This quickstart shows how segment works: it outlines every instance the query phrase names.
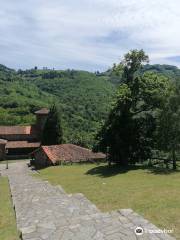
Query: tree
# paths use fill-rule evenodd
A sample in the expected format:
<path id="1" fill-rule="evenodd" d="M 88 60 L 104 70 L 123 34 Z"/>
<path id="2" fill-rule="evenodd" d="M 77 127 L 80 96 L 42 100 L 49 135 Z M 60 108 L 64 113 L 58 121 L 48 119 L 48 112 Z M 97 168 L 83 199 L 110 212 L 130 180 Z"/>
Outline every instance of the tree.
<path id="1" fill-rule="evenodd" d="M 63 134 L 61 120 L 60 113 L 56 105 L 53 105 L 50 109 L 50 111 L 47 118 L 43 132 L 42 137 L 42 144 L 45 145 L 49 145 L 62 144 L 63 142 Z"/>
<path id="2" fill-rule="evenodd" d="M 156 128 L 156 121 L 155 110 L 161 106 L 169 91 L 169 81 L 166 77 L 158 75 L 149 72 L 142 75 L 140 71 L 144 63 L 148 61 L 148 57 L 143 50 L 133 50 L 124 56 L 124 60 L 118 65 L 114 65 L 114 71 L 117 71 L 117 75 L 121 75 L 118 72 L 123 70 L 122 77 L 115 102 L 107 120 L 99 133 L 97 137 L 98 143 L 96 149 L 108 153 L 110 163 L 111 162 L 117 162 L 123 165 L 128 165 L 128 163 L 134 163 L 138 161 L 143 161 L 147 159 L 151 156 L 151 151 L 153 147 L 153 134 Z"/>
<path id="3" fill-rule="evenodd" d="M 171 94 L 165 103 L 159 114 L 158 125 L 156 138 L 157 140 L 157 148 L 166 153 L 170 155 L 169 158 L 172 159 L 173 165 L 173 169 L 175 170 L 176 169 L 176 165 L 177 151 L 179 151 L 180 147 L 180 86 L 175 85 L 173 89 L 172 90 Z"/>

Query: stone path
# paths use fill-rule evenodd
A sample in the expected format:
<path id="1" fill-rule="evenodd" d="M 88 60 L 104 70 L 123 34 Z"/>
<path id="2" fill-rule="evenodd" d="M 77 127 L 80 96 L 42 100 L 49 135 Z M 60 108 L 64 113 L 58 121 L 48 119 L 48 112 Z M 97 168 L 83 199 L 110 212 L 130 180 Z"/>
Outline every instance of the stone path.
<path id="1" fill-rule="evenodd" d="M 11 163 L 8 170 L 4 170 L 5 168 L 2 164 L 0 167 L 0 171 L 2 175 L 8 175 L 12 195 L 13 203 L 16 212 L 17 224 L 17 228 L 21 231 L 23 240 L 122 240 L 135 240 L 139 239 L 148 240 L 172 240 L 175 239 L 166 234 L 162 233 L 146 233 L 146 230 L 160 231 L 158 228 L 130 209 L 123 209 L 107 213 L 103 213 L 94 205 L 80 193 L 74 194 L 68 194 L 59 186 L 53 186 L 47 182 L 41 180 L 30 175 L 30 170 L 28 170 L 26 163 Z M 143 235 L 137 236 L 134 231 L 137 226 L 143 227 L 144 231 Z"/>

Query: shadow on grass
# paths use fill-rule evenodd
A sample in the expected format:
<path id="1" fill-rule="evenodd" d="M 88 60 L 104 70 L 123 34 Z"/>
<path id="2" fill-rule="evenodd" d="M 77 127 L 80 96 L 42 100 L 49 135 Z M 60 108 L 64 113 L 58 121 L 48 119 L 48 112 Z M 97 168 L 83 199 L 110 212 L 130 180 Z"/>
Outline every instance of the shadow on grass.
<path id="1" fill-rule="evenodd" d="M 174 170 L 158 167 L 152 167 L 145 165 L 131 165 L 127 167 L 123 167 L 117 164 L 114 164 L 110 166 L 108 165 L 98 166 L 91 169 L 86 172 L 87 175 L 95 175 L 101 177 L 105 177 L 103 178 L 114 176 L 118 174 L 122 174 L 127 172 L 130 171 L 137 170 L 142 169 L 140 170 L 145 170 L 150 174 L 160 174 L 164 175 L 171 174 L 175 173 L 180 172 L 180 170 Z"/>
<path id="2" fill-rule="evenodd" d="M 151 167 L 148 172 L 148 173 L 152 173 L 158 175 L 167 175 L 177 173 L 179 172 L 180 174 L 180 170 L 178 169 L 174 170 L 172 169 L 168 169 L 161 167 Z"/>
<path id="3" fill-rule="evenodd" d="M 91 169 L 86 172 L 87 175 L 95 175 L 101 177 L 107 177 L 116 176 L 114 175 L 125 173 L 129 171 L 141 169 L 147 169 L 147 166 L 134 166 L 136 165 L 131 166 L 123 167 L 117 164 L 114 164 L 110 166 L 108 165 L 98 166 Z"/>

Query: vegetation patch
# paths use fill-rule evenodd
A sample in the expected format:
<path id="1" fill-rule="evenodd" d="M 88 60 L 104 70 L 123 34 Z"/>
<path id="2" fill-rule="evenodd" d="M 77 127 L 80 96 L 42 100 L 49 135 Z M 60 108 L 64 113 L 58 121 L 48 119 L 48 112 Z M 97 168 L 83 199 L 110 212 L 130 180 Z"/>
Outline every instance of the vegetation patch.
<path id="1" fill-rule="evenodd" d="M 11 196 L 9 186 L 8 179 L 4 177 L 0 177 L 0 239 L 5 240 L 17 240 L 19 239 L 17 230 L 16 226 L 16 222 L 15 215 L 12 204 Z"/>
<path id="2" fill-rule="evenodd" d="M 110 68 L 108 71 L 101 73 L 98 72 L 94 73 L 84 71 L 70 70 L 66 70 L 38 69 L 36 68 L 23 71 L 21 70 L 17 71 L 7 68 L 6 66 L 0 65 L 0 125 L 25 125 L 32 124 L 35 120 L 33 112 L 43 107 L 50 107 L 54 101 L 62 110 L 62 119 L 65 141 L 69 142 L 87 147 L 92 147 L 95 143 L 94 139 L 101 126 L 106 119 L 111 108 L 117 90 L 122 78 L 122 70 L 121 68 L 118 77 Z M 142 70 L 142 72 L 153 72 L 159 75 L 163 75 L 169 78 L 173 81 L 179 81 L 180 77 L 180 69 L 174 66 L 164 65 L 145 65 Z"/>

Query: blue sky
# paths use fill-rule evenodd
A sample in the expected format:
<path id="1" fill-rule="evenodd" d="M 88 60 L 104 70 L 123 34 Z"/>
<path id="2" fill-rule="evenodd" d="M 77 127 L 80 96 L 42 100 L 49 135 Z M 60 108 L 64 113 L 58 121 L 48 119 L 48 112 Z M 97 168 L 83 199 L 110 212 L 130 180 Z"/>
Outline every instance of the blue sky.
<path id="1" fill-rule="evenodd" d="M 119 62 L 123 55 L 128 51 L 135 48 L 139 49 L 143 48 L 150 56 L 150 63 L 170 64 L 175 65 L 180 67 L 180 15 L 179 11 L 180 7 L 180 0 L 87 0 L 9 0 L 1 1 L 0 16 L 0 63 L 16 69 L 23 68 L 31 68 L 35 66 L 42 67 L 54 67 L 57 69 L 64 69 L 68 68 L 81 69 L 93 71 L 98 70 L 102 71 L 112 66 L 113 62 Z"/>

